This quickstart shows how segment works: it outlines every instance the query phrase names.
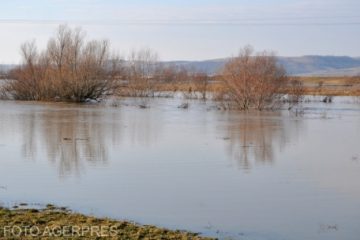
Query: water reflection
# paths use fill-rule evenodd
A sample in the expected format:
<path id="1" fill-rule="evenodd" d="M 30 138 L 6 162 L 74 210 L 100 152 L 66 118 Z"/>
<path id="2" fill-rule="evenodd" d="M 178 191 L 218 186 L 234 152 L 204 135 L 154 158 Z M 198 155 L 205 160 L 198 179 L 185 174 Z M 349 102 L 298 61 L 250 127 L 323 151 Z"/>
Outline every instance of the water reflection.
<path id="1" fill-rule="evenodd" d="M 106 116 L 100 112 L 79 110 L 80 109 L 68 110 L 61 109 L 56 111 L 49 111 L 33 112 L 22 118 L 23 154 L 28 158 L 35 160 L 43 153 L 47 156 L 44 156 L 56 166 L 61 176 L 68 175 L 73 173 L 80 174 L 83 162 L 107 164 L 108 159 L 108 147 L 116 142 L 119 137 L 120 131 L 120 126 L 113 121 L 111 125 L 103 124 L 108 116 Z"/>
<path id="2" fill-rule="evenodd" d="M 112 131 L 106 131 L 110 129 L 105 125 L 100 123 L 106 118 L 101 113 L 91 112 L 90 113 L 74 110 L 65 110 L 67 111 L 53 112 L 46 112 L 41 115 L 41 122 L 38 126 L 38 130 L 39 136 L 46 148 L 47 156 L 48 160 L 56 164 L 61 175 L 67 174 L 74 171 L 79 172 L 81 168 L 81 164 L 85 161 L 95 163 L 101 163 L 105 164 L 108 160 L 108 149 L 107 134 L 114 135 L 116 136 L 119 132 L 120 127 L 116 126 Z"/>
<path id="3" fill-rule="evenodd" d="M 3 202 L 20 202 L 53 203 L 60 206 L 68 206 L 77 211 L 167 227 L 209 233 L 219 237 L 235 236 L 248 239 L 355 239 L 359 236 L 360 166 L 359 162 L 360 112 L 355 105 L 333 103 L 328 113 L 329 118 L 323 118 L 320 113 L 325 105 L 321 103 L 308 103 L 312 110 L 307 110 L 302 118 L 297 118 L 286 111 L 280 112 L 249 113 L 213 111 L 200 104 L 192 103 L 189 109 L 177 109 L 178 103 L 165 99 L 159 104 L 154 104 L 148 109 L 141 109 L 137 106 L 122 106 L 118 108 L 64 104 L 0 102 L 0 197 Z M 339 226 L 340 231 L 318 234 L 319 226 Z M 81 174 L 81 179 L 73 178 L 74 174 Z M 59 171 L 61 179 L 53 172 Z M 241 169 L 229 166 L 229 162 Z"/>
<path id="4" fill-rule="evenodd" d="M 225 134 L 224 140 L 227 140 L 226 148 L 229 155 L 232 159 L 235 159 L 240 169 L 250 170 L 253 165 L 258 163 L 265 164 L 273 164 L 275 158 L 277 153 L 282 151 L 290 141 L 294 142 L 294 139 L 297 139 L 300 131 L 303 127 L 301 119 L 288 116 L 282 112 L 273 112 L 269 113 L 259 112 L 252 112 L 235 115 L 231 114 L 224 115 L 227 123 L 224 127 L 220 128 Z"/>
<path id="5" fill-rule="evenodd" d="M 115 148 L 119 149 L 133 145 L 137 145 L 150 146 L 156 142 L 161 131 L 161 113 L 155 110 L 149 111 L 132 107 L 124 108 L 115 108 L 103 106 L 88 106 L 68 104 L 61 104 L 53 103 L 49 104 L 27 103 L 2 102 L 0 107 L 3 114 L 0 115 L 0 142 L 11 143 L 21 146 L 21 151 L 23 158 L 35 161 L 40 160 L 50 161 L 56 168 L 61 176 L 78 175 L 86 169 L 86 165 L 106 165 L 110 160 L 109 153 Z"/>
<path id="6" fill-rule="evenodd" d="M 79 175 L 90 164 L 101 164 L 105 165 L 111 160 L 108 152 L 113 152 L 114 148 L 118 151 L 132 145 L 141 145 L 149 148 L 159 140 L 164 124 L 164 119 L 172 118 L 171 127 L 165 134 L 166 137 L 174 136 L 183 131 L 179 127 L 185 116 L 189 123 L 200 120 L 197 116 L 201 115 L 203 121 L 211 123 L 211 129 L 206 128 L 206 124 L 202 125 L 201 130 L 212 132 L 216 128 L 216 135 L 223 137 L 226 150 L 231 159 L 235 159 L 239 168 L 249 170 L 257 163 L 272 164 L 277 155 L 290 141 L 294 142 L 303 126 L 301 120 L 289 116 L 281 112 L 270 112 L 262 113 L 256 112 L 248 113 L 230 112 L 224 113 L 216 111 L 209 115 L 204 115 L 200 110 L 185 114 L 184 116 L 157 109 L 139 109 L 134 107 L 122 108 L 112 108 L 101 106 L 84 106 L 64 104 L 17 104 L 11 104 L 14 111 L 10 111 L 3 106 L 5 113 L 0 118 L 2 135 L 16 133 L 21 140 L 22 153 L 25 158 L 34 160 L 43 159 L 52 163 L 58 170 L 60 176 Z M 145 157 L 147 153 L 142 153 Z"/>

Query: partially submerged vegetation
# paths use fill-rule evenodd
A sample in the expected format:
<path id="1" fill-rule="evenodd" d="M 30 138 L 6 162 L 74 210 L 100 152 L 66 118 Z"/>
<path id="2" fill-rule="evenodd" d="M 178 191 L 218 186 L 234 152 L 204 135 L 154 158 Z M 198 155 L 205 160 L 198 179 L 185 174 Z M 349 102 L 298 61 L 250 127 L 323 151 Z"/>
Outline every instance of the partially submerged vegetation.
<path id="1" fill-rule="evenodd" d="M 272 108 L 281 103 L 282 95 L 281 91 L 288 83 L 289 79 L 283 67 L 278 65 L 274 55 L 265 51 L 261 53 L 254 54 L 253 49 L 248 46 L 241 50 L 238 56 L 231 59 L 227 62 L 221 74 L 225 88 L 225 97 L 238 108 L 242 110 L 246 110 L 253 108 L 260 110 L 267 108 Z"/>
<path id="2" fill-rule="evenodd" d="M 13 80 L 11 80 L 4 86 L 4 90 L 15 99 L 20 100 L 37 100 L 54 101 L 56 100 L 82 102 L 88 99 L 96 99 L 108 94 L 112 94 L 116 87 L 115 77 L 118 69 L 118 60 L 110 54 L 109 45 L 108 41 L 85 41 L 84 34 L 80 29 L 71 29 L 66 26 L 60 26 L 55 37 L 48 41 L 47 48 L 43 51 L 39 52 L 34 41 L 25 43 L 21 47 L 21 51 L 23 59 L 23 64 L 19 67 L 11 71 L 10 76 Z"/>
<path id="3" fill-rule="evenodd" d="M 39 52 L 34 42 L 29 42 L 22 45 L 21 50 L 23 58 L 23 64 L 9 73 L 11 79 L 3 87 L 2 96 L 9 96 L 15 100 L 65 101 L 84 102 L 88 100 L 97 100 L 109 95 L 141 97 L 154 97 L 164 85 L 171 86 L 173 92 L 179 91 L 178 84 L 185 84 L 189 87 L 182 90 L 184 97 L 189 98 L 196 96 L 202 99 L 206 99 L 210 83 L 210 77 L 200 71 L 187 69 L 180 66 L 166 65 L 160 64 L 156 53 L 148 49 L 142 49 L 138 51 L 132 51 L 126 60 L 121 60 L 110 53 L 108 41 L 86 41 L 83 32 L 79 29 L 72 29 L 63 25 L 58 28 L 56 36 L 50 39 L 45 50 Z M 261 110 L 274 105 L 282 94 L 280 90 L 287 82 L 286 72 L 277 64 L 274 56 L 265 52 L 261 54 L 254 55 L 250 48 L 244 48 L 243 52 L 236 58 L 231 59 L 225 66 L 223 70 L 213 82 L 222 82 L 216 97 L 217 100 L 225 101 L 231 104 L 224 104 L 228 108 L 233 107 L 245 110 L 252 108 Z"/>
<path id="4" fill-rule="evenodd" d="M 186 98 L 211 99 L 217 101 L 221 107 L 227 109 L 232 108 L 244 110 L 253 109 L 261 110 L 279 108 L 283 103 L 288 103 L 290 107 L 302 101 L 304 95 L 322 95 L 326 96 L 341 95 L 360 95 L 360 78 L 335 79 L 321 78 L 304 78 L 288 76 L 283 67 L 278 65 L 275 54 L 266 51 L 257 53 L 250 47 L 246 47 L 241 50 L 238 56 L 231 58 L 217 75 L 210 76 L 196 69 L 188 69 L 180 65 L 161 64 L 156 53 L 150 49 L 133 50 L 126 59 L 121 59 L 110 51 L 110 45 L 108 41 L 86 41 L 84 32 L 79 29 L 72 29 L 63 24 L 58 29 L 57 34 L 48 41 L 47 48 L 39 52 L 34 42 L 29 42 L 22 45 L 21 50 L 23 58 L 23 64 L 13 70 L 8 74 L 6 83 L 0 85 L 0 98 L 8 98 L 18 100 L 65 101 L 82 102 L 100 100 L 110 95 L 115 96 L 140 97 L 144 100 L 149 97 L 164 96 L 172 96 L 178 91 Z"/>
<path id="5" fill-rule="evenodd" d="M 321 77 L 297 77 L 296 79 L 303 83 L 304 89 L 304 93 L 302 94 L 309 95 L 335 96 L 360 96 L 360 77 L 356 76 L 350 77 L 351 76 L 333 77 L 328 77 L 325 76 Z"/>
<path id="6" fill-rule="evenodd" d="M 49 204 L 46 209 L 41 210 L 33 209 L 18 209 L 12 210 L 4 208 L 0 208 L 0 239 L 65 239 L 122 239 L 126 240 L 133 239 L 158 239 L 201 240 L 212 239 L 210 238 L 202 237 L 197 234 L 181 231 L 173 231 L 146 225 L 140 225 L 124 221 L 118 221 L 107 219 L 103 219 L 92 217 L 70 212 L 65 209 L 56 208 Z"/>

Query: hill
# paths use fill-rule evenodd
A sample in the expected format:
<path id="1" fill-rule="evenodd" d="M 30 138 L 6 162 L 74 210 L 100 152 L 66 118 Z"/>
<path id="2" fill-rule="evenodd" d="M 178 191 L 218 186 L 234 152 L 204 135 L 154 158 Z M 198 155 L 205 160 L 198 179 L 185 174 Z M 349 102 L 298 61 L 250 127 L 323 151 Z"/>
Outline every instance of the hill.
<path id="1" fill-rule="evenodd" d="M 303 76 L 352 76 L 360 74 L 360 58 L 355 58 L 344 56 L 304 56 L 300 57 L 278 57 L 279 64 L 283 65 L 287 71 L 290 75 Z M 214 74 L 218 72 L 224 65 L 227 59 L 213 59 L 215 60 L 193 61 L 172 61 L 166 63 L 182 66 L 188 69 L 196 69 L 205 72 L 209 74 Z"/>
<path id="2" fill-rule="evenodd" d="M 314 56 L 290 57 L 278 57 L 278 62 L 285 67 L 286 71 L 291 75 L 300 76 L 353 76 L 360 75 L 360 58 L 356 58 L 345 56 L 320 56 L 312 55 Z M 184 67 L 189 70 L 195 70 L 202 71 L 211 75 L 213 75 L 220 71 L 228 59 L 211 59 L 213 60 L 193 61 L 172 61 L 162 62 L 166 65 L 175 65 Z M 0 72 L 7 71 L 15 67 L 17 65 L 12 65 L 0 64 Z"/>

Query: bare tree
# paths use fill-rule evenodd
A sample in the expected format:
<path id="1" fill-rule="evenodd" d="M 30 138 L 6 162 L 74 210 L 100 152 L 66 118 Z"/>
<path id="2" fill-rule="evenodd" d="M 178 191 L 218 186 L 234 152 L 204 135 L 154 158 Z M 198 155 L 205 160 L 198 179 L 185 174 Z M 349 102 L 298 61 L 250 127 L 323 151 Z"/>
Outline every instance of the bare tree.
<path id="1" fill-rule="evenodd" d="M 39 100 L 40 96 L 44 91 L 41 81 L 40 76 L 42 75 L 40 71 L 42 70 L 37 64 L 39 57 L 36 46 L 35 41 L 30 41 L 32 42 L 27 42 L 21 45 L 20 50 L 22 56 L 23 62 L 21 67 L 13 69 L 9 74 L 11 79 L 16 79 L 8 82 L 4 87 L 5 90 L 10 93 L 13 93 L 17 96 L 22 99 L 35 100 Z"/>
<path id="2" fill-rule="evenodd" d="M 289 91 L 288 91 L 290 95 L 288 96 L 290 97 L 289 100 L 290 103 L 295 104 L 300 102 L 303 100 L 305 92 L 305 88 L 303 83 L 300 79 L 296 78 L 292 78 L 290 81 Z"/>
<path id="3" fill-rule="evenodd" d="M 209 79 L 207 74 L 202 72 L 197 72 L 193 74 L 192 78 L 192 82 L 193 82 L 195 86 L 195 90 L 199 93 L 201 94 L 201 98 L 204 100 L 206 100 L 206 96 L 208 84 Z"/>
<path id="4" fill-rule="evenodd" d="M 82 102 L 88 99 L 98 99 L 112 92 L 118 86 L 115 78 L 118 71 L 118 60 L 113 58 L 110 54 L 109 41 L 85 41 L 85 34 L 80 28 L 72 29 L 65 25 L 61 25 L 58 29 L 56 36 L 48 41 L 47 47 L 45 51 L 39 53 L 34 42 L 25 43 L 21 47 L 23 62 L 22 66 L 14 70 L 12 76 L 14 80 L 7 86 L 7 90 L 13 95 L 15 99 L 28 100 L 52 100 L 57 99 L 61 100 Z"/>
<path id="5" fill-rule="evenodd" d="M 247 110 L 253 108 L 260 110 L 273 107 L 279 102 L 281 95 L 281 89 L 286 86 L 288 79 L 284 68 L 278 65 L 274 54 L 266 51 L 255 54 L 253 50 L 249 45 L 241 50 L 238 56 L 231 59 L 224 66 L 222 73 L 222 78 L 226 88 L 227 97 L 236 104 L 237 107 L 243 110 Z"/>
<path id="6" fill-rule="evenodd" d="M 152 50 L 148 48 L 144 48 L 137 51 L 133 50 L 130 54 L 128 60 L 128 77 L 130 94 L 131 96 L 144 97 L 154 96 L 155 87 L 157 83 L 155 77 L 158 70 L 158 57 L 157 53 Z"/>

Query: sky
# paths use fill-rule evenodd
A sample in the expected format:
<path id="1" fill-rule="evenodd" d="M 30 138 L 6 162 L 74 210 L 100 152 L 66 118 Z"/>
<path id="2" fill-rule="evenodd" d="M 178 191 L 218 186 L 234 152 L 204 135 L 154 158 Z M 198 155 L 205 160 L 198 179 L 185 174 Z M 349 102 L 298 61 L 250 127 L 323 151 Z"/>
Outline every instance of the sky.
<path id="1" fill-rule="evenodd" d="M 147 47 L 157 51 L 161 60 L 197 60 L 221 58 L 236 54 L 241 47 L 250 44 L 257 50 L 271 50 L 282 56 L 323 55 L 344 55 L 360 57 L 360 0 L 354 0 L 170 0 L 21 0 L 0 0 L 0 64 L 8 63 L 19 63 L 21 57 L 19 51 L 20 44 L 29 40 L 36 40 L 39 49 L 45 48 L 47 40 L 54 34 L 59 24 L 67 24 L 72 27 L 80 26 L 86 32 L 89 39 L 108 39 L 114 51 L 125 57 L 130 50 Z"/>

